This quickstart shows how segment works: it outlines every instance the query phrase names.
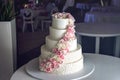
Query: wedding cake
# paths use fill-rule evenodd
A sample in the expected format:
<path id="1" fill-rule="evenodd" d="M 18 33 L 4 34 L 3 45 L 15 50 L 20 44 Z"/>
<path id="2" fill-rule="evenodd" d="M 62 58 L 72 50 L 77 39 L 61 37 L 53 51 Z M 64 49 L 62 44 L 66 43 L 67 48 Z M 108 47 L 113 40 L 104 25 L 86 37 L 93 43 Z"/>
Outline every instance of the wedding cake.
<path id="1" fill-rule="evenodd" d="M 75 26 L 74 24 L 75 20 L 71 14 L 69 13 L 65 13 L 66 12 L 62 13 L 56 13 L 52 15 L 52 26 L 49 27 L 49 34 L 50 35 L 46 36 L 46 40 L 44 45 L 42 45 L 40 49 L 41 49 L 41 54 L 39 58 L 39 67 L 40 71 L 48 73 L 52 74 L 51 73 L 55 74 L 62 75 L 70 74 L 78 72 L 83 69 L 83 61 L 82 50 L 81 45 L 77 43 L 77 39 L 75 35 Z"/>

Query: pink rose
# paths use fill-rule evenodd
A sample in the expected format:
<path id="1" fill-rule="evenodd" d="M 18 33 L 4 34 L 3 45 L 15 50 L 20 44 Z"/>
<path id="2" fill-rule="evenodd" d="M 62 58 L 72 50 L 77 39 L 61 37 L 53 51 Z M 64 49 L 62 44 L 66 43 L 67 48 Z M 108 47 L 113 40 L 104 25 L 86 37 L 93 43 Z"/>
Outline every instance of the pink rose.
<path id="1" fill-rule="evenodd" d="M 64 41 L 68 41 L 69 39 L 68 40 L 68 35 L 66 33 L 64 37 L 63 36 Z"/>
<path id="2" fill-rule="evenodd" d="M 60 58 L 63 59 L 64 59 L 64 56 L 63 55 L 59 55 Z"/>
<path id="3" fill-rule="evenodd" d="M 64 43 L 65 42 L 64 39 L 62 39 L 58 42 L 60 43 Z"/>
<path id="4" fill-rule="evenodd" d="M 63 63 L 63 62 L 62 60 L 57 63 L 61 64 Z"/>
<path id="5" fill-rule="evenodd" d="M 51 68 L 47 68 L 46 71 L 47 72 L 51 72 L 53 70 Z"/>

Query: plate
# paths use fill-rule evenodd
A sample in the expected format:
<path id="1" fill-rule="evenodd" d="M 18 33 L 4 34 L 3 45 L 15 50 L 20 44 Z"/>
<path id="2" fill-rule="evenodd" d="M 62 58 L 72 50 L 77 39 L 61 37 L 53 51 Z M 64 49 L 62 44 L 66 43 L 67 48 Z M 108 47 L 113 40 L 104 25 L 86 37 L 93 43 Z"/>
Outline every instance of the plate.
<path id="1" fill-rule="evenodd" d="M 38 58 L 36 58 L 26 64 L 25 67 L 26 72 L 31 76 L 37 79 L 48 80 L 75 80 L 82 79 L 89 76 L 93 73 L 95 69 L 95 65 L 89 62 L 90 61 L 85 61 L 84 64 L 84 68 L 80 71 L 79 72 L 67 75 L 61 75 L 51 74 L 43 72 L 42 73 L 39 69 L 39 65 L 38 67 L 39 62 L 37 61 L 39 61 Z"/>

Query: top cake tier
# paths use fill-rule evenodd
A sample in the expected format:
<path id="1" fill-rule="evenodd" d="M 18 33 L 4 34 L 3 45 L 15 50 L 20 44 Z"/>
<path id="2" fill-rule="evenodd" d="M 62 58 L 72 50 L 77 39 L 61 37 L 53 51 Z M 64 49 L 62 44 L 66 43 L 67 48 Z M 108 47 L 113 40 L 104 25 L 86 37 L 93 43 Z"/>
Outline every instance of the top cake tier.
<path id="1" fill-rule="evenodd" d="M 52 17 L 52 27 L 53 27 L 57 29 L 66 29 L 68 27 L 66 26 L 72 24 L 73 25 L 75 20 L 71 14 L 67 13 L 56 13 L 52 15 L 53 19 Z"/>

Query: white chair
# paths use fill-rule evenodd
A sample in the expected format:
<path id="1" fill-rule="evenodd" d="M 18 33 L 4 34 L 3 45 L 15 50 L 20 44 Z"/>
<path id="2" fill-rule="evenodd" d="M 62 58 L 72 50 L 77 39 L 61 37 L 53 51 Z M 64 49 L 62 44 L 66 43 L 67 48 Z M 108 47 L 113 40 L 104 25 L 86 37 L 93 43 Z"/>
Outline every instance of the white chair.
<path id="1" fill-rule="evenodd" d="M 34 25 L 33 14 L 31 9 L 24 9 L 23 14 L 22 12 L 23 20 L 23 27 L 22 31 L 25 32 L 26 25 L 31 24 L 32 32 L 34 32 Z"/>
<path id="2" fill-rule="evenodd" d="M 37 27 L 40 23 L 41 27 L 42 32 L 43 30 L 43 20 L 49 20 L 51 18 L 48 16 L 38 16 L 40 17 L 36 17 L 36 25 Z"/>
<path id="3" fill-rule="evenodd" d="M 52 22 L 51 20 L 42 20 L 42 31 L 44 27 L 45 27 L 45 28 L 50 26 Z"/>

